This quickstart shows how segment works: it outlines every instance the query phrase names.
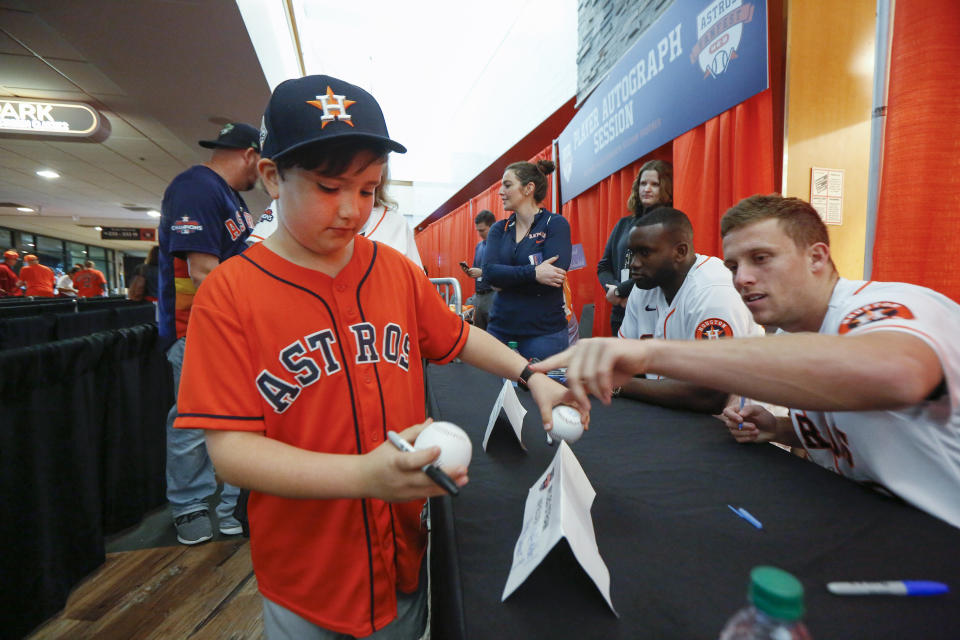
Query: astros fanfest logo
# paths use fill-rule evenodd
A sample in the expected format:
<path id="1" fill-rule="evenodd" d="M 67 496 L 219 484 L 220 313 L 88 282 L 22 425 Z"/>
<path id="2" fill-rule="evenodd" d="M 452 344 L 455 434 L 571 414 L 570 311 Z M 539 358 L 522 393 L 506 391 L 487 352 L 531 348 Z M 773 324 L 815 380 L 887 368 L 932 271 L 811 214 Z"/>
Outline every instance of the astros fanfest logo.
<path id="1" fill-rule="evenodd" d="M 316 100 L 307 101 L 307 103 L 323 111 L 321 118 L 321 130 L 334 121 L 343 122 L 354 128 L 351 116 L 345 112 L 351 106 L 357 102 L 347 99 L 342 95 L 336 95 L 330 86 L 327 86 L 327 91 L 325 95 L 316 96 Z"/>
<path id="2" fill-rule="evenodd" d="M 731 61 L 737 58 L 737 52 L 743 32 L 743 25 L 752 21 L 755 8 L 752 3 L 744 3 L 740 0 L 716 0 L 697 16 L 697 30 L 698 40 L 690 54 L 690 62 L 697 62 L 704 72 L 704 77 L 716 77 L 726 71 Z"/>
<path id="3" fill-rule="evenodd" d="M 717 318 L 711 318 L 701 322 L 696 328 L 695 339 L 703 339 L 712 340 L 734 336 L 733 331 L 729 324 L 724 320 Z"/>
<path id="4" fill-rule="evenodd" d="M 838 333 L 842 335 L 873 322 L 894 318 L 913 319 L 914 315 L 907 307 L 899 303 L 887 301 L 882 301 L 863 306 L 851 312 L 844 317 L 839 328 Z"/>

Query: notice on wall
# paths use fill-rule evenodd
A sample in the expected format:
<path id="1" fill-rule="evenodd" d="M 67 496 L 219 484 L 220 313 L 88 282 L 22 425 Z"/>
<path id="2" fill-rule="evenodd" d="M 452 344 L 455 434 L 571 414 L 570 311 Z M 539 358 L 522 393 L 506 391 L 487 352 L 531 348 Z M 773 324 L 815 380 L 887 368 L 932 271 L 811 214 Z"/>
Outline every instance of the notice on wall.
<path id="1" fill-rule="evenodd" d="M 840 225 L 842 221 L 844 170 L 815 167 L 811 167 L 810 203 L 818 212 L 825 224 Z"/>

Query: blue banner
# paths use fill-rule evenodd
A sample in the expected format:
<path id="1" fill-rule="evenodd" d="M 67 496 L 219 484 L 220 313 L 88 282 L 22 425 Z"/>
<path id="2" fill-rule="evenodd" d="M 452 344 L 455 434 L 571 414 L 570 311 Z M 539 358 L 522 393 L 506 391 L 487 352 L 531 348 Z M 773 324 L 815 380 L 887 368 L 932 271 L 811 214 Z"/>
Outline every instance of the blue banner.
<path id="1" fill-rule="evenodd" d="M 558 138 L 562 202 L 566 202 L 638 158 L 756 94 L 768 88 L 767 17 L 766 0 L 677 0 L 640 38 L 613 68 L 584 104 Z"/>

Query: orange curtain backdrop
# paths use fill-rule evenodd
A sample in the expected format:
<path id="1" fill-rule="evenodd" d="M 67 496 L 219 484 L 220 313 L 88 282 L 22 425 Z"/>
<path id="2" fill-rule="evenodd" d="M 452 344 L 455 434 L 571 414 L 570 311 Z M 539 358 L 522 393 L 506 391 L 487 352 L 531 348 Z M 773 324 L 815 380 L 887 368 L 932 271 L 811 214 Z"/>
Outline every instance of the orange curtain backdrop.
<path id="1" fill-rule="evenodd" d="M 771 90 L 766 90 L 675 139 L 673 148 L 674 164 L 674 202 L 676 208 L 686 213 L 693 224 L 695 239 L 695 248 L 698 253 L 723 257 L 719 234 L 719 220 L 726 210 L 743 198 L 759 193 L 768 194 L 777 190 L 774 181 L 773 106 Z"/>
<path id="2" fill-rule="evenodd" d="M 896 3 L 890 57 L 887 117 L 885 128 L 884 151 L 873 254 L 872 279 L 902 281 L 930 287 L 960 302 L 960 277 L 950 251 L 960 231 L 960 84 L 956 80 L 957 61 L 960 57 L 960 4 L 955 0 L 918 0 Z"/>

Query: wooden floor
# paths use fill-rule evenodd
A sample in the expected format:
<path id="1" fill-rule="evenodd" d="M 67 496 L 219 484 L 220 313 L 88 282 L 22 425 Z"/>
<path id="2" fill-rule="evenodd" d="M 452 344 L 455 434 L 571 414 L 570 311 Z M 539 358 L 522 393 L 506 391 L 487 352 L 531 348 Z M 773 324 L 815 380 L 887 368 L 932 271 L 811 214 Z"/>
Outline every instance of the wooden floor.
<path id="1" fill-rule="evenodd" d="M 29 640 L 66 639 L 117 639 L 259 640 L 263 637 L 261 600 L 251 564 L 248 539 L 235 539 L 187 547 L 182 545 L 108 554 L 105 564 L 73 591 L 64 610 L 29 636 Z"/>

